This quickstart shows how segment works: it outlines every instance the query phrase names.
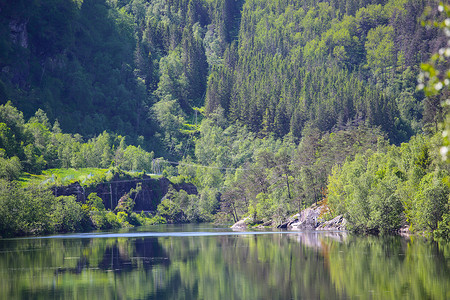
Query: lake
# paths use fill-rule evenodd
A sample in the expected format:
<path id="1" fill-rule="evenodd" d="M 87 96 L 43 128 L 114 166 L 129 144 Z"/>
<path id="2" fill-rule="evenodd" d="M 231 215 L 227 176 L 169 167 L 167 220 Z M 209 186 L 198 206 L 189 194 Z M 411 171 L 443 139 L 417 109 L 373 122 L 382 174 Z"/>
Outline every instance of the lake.
<path id="1" fill-rule="evenodd" d="M 205 225 L 160 225 L 110 232 L 60 235 L 36 238 L 8 239 L 0 240 L 0 299 L 7 299 L 346 299 L 450 299 L 450 244 L 438 244 L 418 238 L 356 236 L 341 232 L 309 232 L 263 231 L 234 232 L 230 229 Z"/>

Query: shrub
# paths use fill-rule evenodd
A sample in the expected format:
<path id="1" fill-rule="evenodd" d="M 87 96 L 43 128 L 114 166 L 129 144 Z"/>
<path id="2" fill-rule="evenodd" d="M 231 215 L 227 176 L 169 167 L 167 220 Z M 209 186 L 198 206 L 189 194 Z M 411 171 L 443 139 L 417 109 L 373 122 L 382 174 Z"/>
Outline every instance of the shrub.
<path id="1" fill-rule="evenodd" d="M 441 241 L 446 242 L 450 241 L 450 213 L 447 213 L 443 215 L 442 219 L 438 224 L 437 230 L 434 233 L 434 237 L 437 241 Z"/>
<path id="2" fill-rule="evenodd" d="M 52 206 L 53 210 L 51 217 L 52 221 L 53 229 L 58 232 L 68 232 L 81 231 L 85 228 L 85 224 L 82 223 L 85 219 L 85 211 L 83 211 L 82 207 L 76 200 L 75 196 L 61 196 L 56 198 Z"/>
<path id="3" fill-rule="evenodd" d="M 106 218 L 106 213 L 105 211 L 91 210 L 90 213 L 90 217 L 91 221 L 95 228 L 100 229 L 108 229 L 108 221 Z"/>
<path id="4" fill-rule="evenodd" d="M 53 203 L 55 199 L 50 190 L 43 190 L 35 186 L 31 186 L 25 189 L 18 186 L 17 182 L 10 182 L 6 180 L 0 179 L 0 234 L 4 236 L 26 235 L 33 234 L 40 234 L 47 233 L 52 231 L 52 226 L 50 218 Z"/>
<path id="5" fill-rule="evenodd" d="M 132 227 L 132 226 L 128 221 L 128 214 L 122 211 L 117 213 L 117 220 L 120 228 L 121 227 Z"/>
<path id="6" fill-rule="evenodd" d="M 109 211 L 106 214 L 106 219 L 107 223 L 106 224 L 106 228 L 103 229 L 107 229 L 120 228 L 121 226 L 121 224 L 119 218 L 113 212 Z"/>
<path id="7" fill-rule="evenodd" d="M 1 151 L 0 154 L 0 178 L 4 178 L 11 181 L 13 180 L 17 180 L 21 174 L 22 168 L 19 158 L 17 156 L 11 157 L 13 158 L 8 159 L 1 157 Z"/>

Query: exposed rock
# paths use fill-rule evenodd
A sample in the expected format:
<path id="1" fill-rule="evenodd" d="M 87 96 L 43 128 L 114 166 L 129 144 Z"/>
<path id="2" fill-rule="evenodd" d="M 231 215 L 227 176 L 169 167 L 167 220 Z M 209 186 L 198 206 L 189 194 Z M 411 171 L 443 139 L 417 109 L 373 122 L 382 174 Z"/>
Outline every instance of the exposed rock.
<path id="1" fill-rule="evenodd" d="M 53 194 L 56 196 L 66 196 L 75 195 L 77 199 L 78 202 L 84 202 L 87 197 L 85 193 L 85 189 L 77 182 L 74 183 L 67 186 L 57 186 L 53 188 Z"/>
<path id="2" fill-rule="evenodd" d="M 319 225 L 316 229 L 317 230 L 334 230 L 345 231 L 346 229 L 347 220 L 341 215 L 340 215 L 329 221 L 327 221 Z"/>
<path id="3" fill-rule="evenodd" d="M 24 48 L 28 48 L 28 41 L 27 24 L 27 20 L 13 19 L 9 22 L 10 34 L 10 36 L 13 43 L 17 44 Z"/>
<path id="4" fill-rule="evenodd" d="M 405 225 L 401 227 L 398 231 L 398 234 L 402 236 L 410 236 L 412 234 L 409 228 L 411 227 L 407 224 L 405 224 Z"/>
<path id="5" fill-rule="evenodd" d="M 6 21 L 9 27 L 9 37 L 11 41 L 14 45 L 18 45 L 14 49 L 21 58 L 7 62 L 5 61 L 0 61 L 1 72 L 9 78 L 11 83 L 19 88 L 24 90 L 28 90 L 30 86 L 30 66 L 28 56 L 21 54 L 20 47 L 25 48 L 29 48 L 29 41 L 27 29 L 28 20 L 26 20 L 16 17 L 10 17 L 12 18 Z"/>
<path id="6" fill-rule="evenodd" d="M 135 179 L 123 180 L 116 178 L 108 182 L 101 183 L 93 187 L 87 187 L 85 188 L 77 182 L 66 186 L 53 188 L 53 193 L 57 196 L 62 196 L 75 195 L 78 202 L 85 202 L 87 197 L 90 193 L 95 192 L 102 199 L 106 209 L 113 209 L 117 206 L 119 199 L 140 183 L 142 188 L 140 192 L 136 196 L 134 210 L 137 211 L 156 211 L 158 205 L 169 190 L 171 184 L 176 191 L 184 190 L 189 194 L 198 194 L 197 189 L 193 184 L 189 183 L 173 184 L 166 178 L 153 179 L 148 176 L 145 176 L 141 179 Z"/>
<path id="7" fill-rule="evenodd" d="M 272 221 L 268 221 L 264 223 L 261 225 L 264 227 L 272 226 L 273 224 L 273 222 Z"/>
<path id="8" fill-rule="evenodd" d="M 315 230 L 315 229 L 320 223 L 319 216 L 320 218 L 321 211 L 321 207 L 319 206 L 312 206 L 301 211 L 298 215 L 298 219 L 287 226 L 288 229 L 299 230 Z"/>
<path id="9" fill-rule="evenodd" d="M 246 229 L 248 227 L 248 223 L 250 220 L 250 218 L 248 217 L 244 219 L 237 222 L 232 226 L 230 227 L 235 230 L 239 230 Z"/>
<path id="10" fill-rule="evenodd" d="M 277 228 L 284 229 L 288 228 L 291 224 L 298 221 L 300 214 L 297 214 L 291 217 L 285 222 L 277 226 Z"/>
<path id="11" fill-rule="evenodd" d="M 321 214 L 323 207 L 321 206 L 314 205 L 310 207 L 303 210 L 299 213 L 295 215 L 290 217 L 288 220 L 277 226 L 277 228 L 283 229 L 294 230 L 302 230 L 341 231 L 345 231 L 346 229 L 347 220 L 342 216 L 338 216 L 333 219 L 329 221 L 322 221 Z M 247 224 L 251 221 L 247 218 L 236 223 L 230 228 L 236 229 L 240 229 L 247 228 Z M 270 222 L 260 225 L 261 229 L 270 224 Z"/>

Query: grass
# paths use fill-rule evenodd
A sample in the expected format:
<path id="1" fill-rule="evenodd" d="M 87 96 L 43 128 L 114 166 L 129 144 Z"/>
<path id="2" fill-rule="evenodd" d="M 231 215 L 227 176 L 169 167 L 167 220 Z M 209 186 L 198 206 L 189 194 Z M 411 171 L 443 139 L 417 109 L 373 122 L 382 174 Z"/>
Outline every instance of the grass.
<path id="1" fill-rule="evenodd" d="M 42 174 L 38 175 L 26 173 L 20 178 L 20 180 L 24 186 L 35 184 L 40 185 L 67 185 L 75 182 L 79 182 L 82 184 L 86 184 L 93 180 L 103 179 L 107 180 L 109 169 L 89 168 L 82 168 L 78 169 L 70 168 L 66 169 L 60 168 L 62 169 L 49 169 L 42 172 Z"/>
<path id="2" fill-rule="evenodd" d="M 78 169 L 72 168 L 60 168 L 58 169 L 49 169 L 42 172 L 42 174 L 38 175 L 27 173 L 23 173 L 19 181 L 21 182 L 23 187 L 31 185 L 49 186 L 56 185 L 61 186 L 68 185 L 75 182 L 79 182 L 82 185 L 87 186 L 109 181 L 113 178 L 113 173 L 111 169 L 89 168 L 82 168 Z M 143 175 L 143 172 L 131 171 L 121 173 L 137 178 Z M 156 179 L 163 177 L 160 175 L 150 174 L 146 173 L 149 177 Z"/>

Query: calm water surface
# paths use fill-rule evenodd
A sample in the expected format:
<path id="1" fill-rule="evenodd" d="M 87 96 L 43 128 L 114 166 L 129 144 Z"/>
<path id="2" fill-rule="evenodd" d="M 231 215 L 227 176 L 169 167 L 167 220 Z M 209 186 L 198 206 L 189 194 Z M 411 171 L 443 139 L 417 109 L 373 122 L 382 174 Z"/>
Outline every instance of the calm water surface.
<path id="1" fill-rule="evenodd" d="M 7 299 L 345 299 L 450 299 L 450 244 L 437 244 L 418 239 L 407 239 L 399 237 L 359 237 L 337 232 L 286 232 L 274 231 L 234 232 L 229 229 L 203 225 L 187 225 L 183 226 L 166 225 L 120 231 L 62 235 L 37 238 L 0 240 L 0 299 Z"/>

